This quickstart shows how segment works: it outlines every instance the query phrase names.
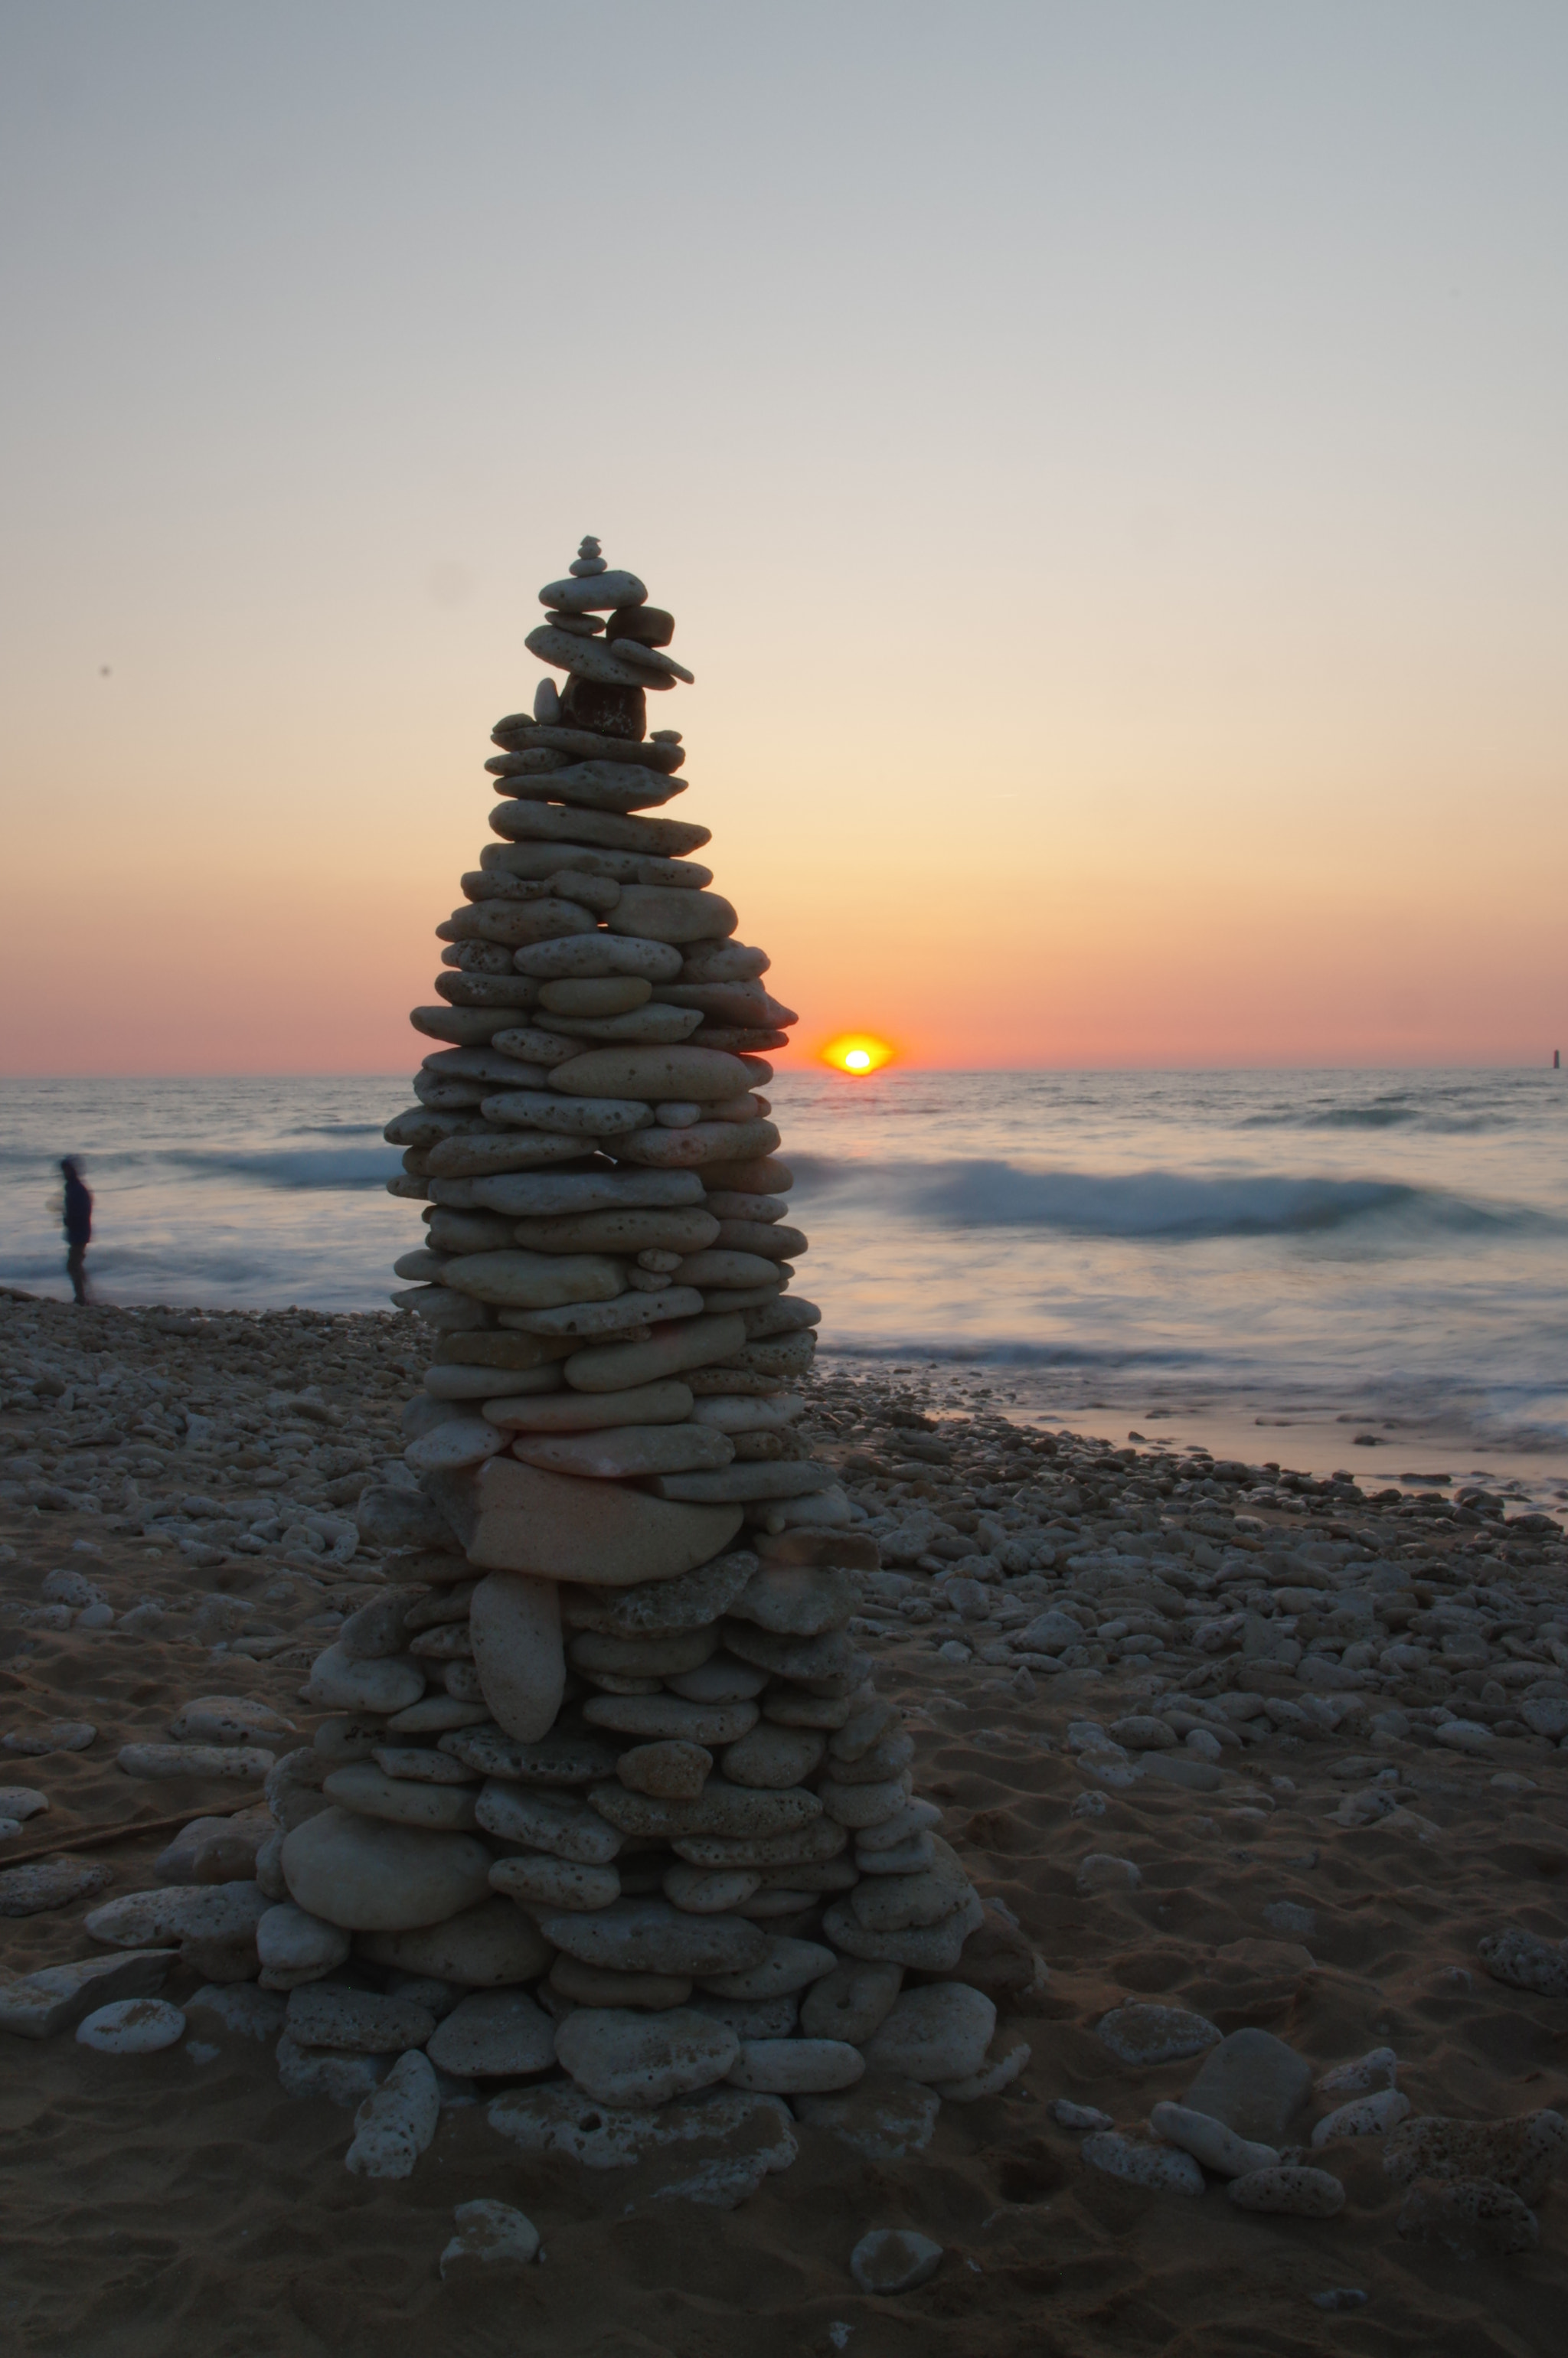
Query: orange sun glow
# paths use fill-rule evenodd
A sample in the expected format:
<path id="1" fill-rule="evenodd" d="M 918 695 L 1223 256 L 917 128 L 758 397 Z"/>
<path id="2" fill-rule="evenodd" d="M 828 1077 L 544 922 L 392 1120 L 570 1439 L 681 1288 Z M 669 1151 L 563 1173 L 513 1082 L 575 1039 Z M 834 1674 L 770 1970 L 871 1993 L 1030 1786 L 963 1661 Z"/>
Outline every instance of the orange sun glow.
<path id="1" fill-rule="evenodd" d="M 819 1051 L 823 1061 L 852 1076 L 861 1076 L 875 1071 L 891 1060 L 895 1053 L 890 1044 L 872 1034 L 850 1033 L 835 1037 Z"/>

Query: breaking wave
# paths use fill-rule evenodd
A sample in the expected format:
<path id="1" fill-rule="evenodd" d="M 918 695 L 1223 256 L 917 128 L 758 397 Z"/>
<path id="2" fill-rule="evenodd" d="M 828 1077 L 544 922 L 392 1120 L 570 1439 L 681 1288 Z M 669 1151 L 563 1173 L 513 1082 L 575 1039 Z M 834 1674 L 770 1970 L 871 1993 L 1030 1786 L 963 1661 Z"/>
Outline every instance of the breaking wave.
<path id="1" fill-rule="evenodd" d="M 1187 1239 L 1320 1234 L 1375 1223 L 1446 1234 L 1537 1233 L 1562 1224 L 1528 1207 L 1482 1200 L 1398 1181 L 1270 1174 L 1196 1175 L 1158 1169 L 1121 1174 L 1032 1170 L 993 1160 L 885 1165 L 838 1164 L 795 1157 L 795 1167 L 807 1195 L 826 1185 L 857 1192 L 874 1190 L 880 1203 L 914 1216 L 959 1228 L 1033 1227 L 1087 1237 Z"/>
<path id="2" fill-rule="evenodd" d="M 403 1166 L 400 1152 L 377 1139 L 352 1145 L 245 1150 L 178 1151 L 164 1158 L 190 1171 L 241 1176 L 282 1188 L 299 1189 L 371 1188 L 382 1185 Z"/>

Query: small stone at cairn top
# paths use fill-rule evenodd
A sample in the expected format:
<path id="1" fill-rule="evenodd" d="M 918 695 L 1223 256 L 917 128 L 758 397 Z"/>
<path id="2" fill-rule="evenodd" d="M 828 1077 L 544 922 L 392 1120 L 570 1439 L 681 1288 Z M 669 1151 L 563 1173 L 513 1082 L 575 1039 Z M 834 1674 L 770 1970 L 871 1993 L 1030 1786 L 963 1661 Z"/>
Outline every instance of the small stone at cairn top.
<path id="1" fill-rule="evenodd" d="M 630 2159 L 663 2104 L 702 2097 L 720 2135 L 761 2113 L 766 2168 L 788 2161 L 780 2096 L 851 2088 L 868 2063 L 923 2083 L 931 2105 L 983 2085 L 995 2009 L 960 1979 L 962 1952 L 983 1911 L 958 1858 L 925 1838 L 903 1873 L 862 1873 L 879 1830 L 912 1815 L 910 1750 L 848 1629 L 876 1548 L 850 1501 L 798 1436 L 791 1384 L 810 1370 L 819 1311 L 793 1289 L 805 1237 L 782 1222 L 793 1180 L 764 1091 L 795 1015 L 766 989 L 767 957 L 735 943 L 736 914 L 697 860 L 709 829 L 656 813 L 687 789 L 679 730 L 644 734 L 644 694 L 691 679 L 667 652 L 676 622 L 588 536 L 565 577 L 546 585 L 530 647 L 566 680 L 496 726 L 492 837 L 445 923 L 436 1003 L 413 1014 L 425 1053 L 412 1104 L 384 1133 L 406 1152 L 391 1192 L 425 1205 L 426 1243 L 399 1260 L 396 1304 L 432 1330 L 436 1358 L 405 1418 L 412 1488 L 367 1493 L 360 1512 L 395 1552 L 388 1596 L 346 1627 L 316 1669 L 312 1692 L 344 1711 L 323 1733 L 334 1764 L 281 1846 L 281 1882 L 323 1938 L 294 1941 L 288 1981 L 331 1976 L 347 1935 L 356 1983 L 425 1971 L 469 1990 L 514 1989 L 533 2035 L 547 2022 L 559 2077 L 497 2097 L 491 2119 L 525 2150 L 588 2153 L 580 2103 L 590 2098 Z M 957 1977 L 900 1997 L 905 1968 Z"/>

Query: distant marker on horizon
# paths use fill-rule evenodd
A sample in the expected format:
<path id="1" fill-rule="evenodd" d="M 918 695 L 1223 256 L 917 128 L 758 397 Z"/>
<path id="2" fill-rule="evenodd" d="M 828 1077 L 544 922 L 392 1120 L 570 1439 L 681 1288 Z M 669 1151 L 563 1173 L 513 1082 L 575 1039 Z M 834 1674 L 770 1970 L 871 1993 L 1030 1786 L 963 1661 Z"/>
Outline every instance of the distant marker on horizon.
<path id="1" fill-rule="evenodd" d="M 1552 1068 L 1556 1070 L 1561 1068 L 1561 1049 L 1553 1049 Z"/>

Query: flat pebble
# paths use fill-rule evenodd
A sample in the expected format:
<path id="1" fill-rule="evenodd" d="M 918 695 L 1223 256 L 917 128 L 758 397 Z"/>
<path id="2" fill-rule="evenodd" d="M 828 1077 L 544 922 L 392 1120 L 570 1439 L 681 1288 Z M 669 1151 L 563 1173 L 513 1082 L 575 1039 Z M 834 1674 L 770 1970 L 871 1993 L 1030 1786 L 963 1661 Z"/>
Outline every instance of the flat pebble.
<path id="1" fill-rule="evenodd" d="M 458 2205 L 453 2215 L 458 2231 L 440 2254 L 439 2271 L 442 2281 L 496 2280 L 531 2266 L 539 2256 L 542 2238 L 531 2221 L 522 2212 L 493 2199 L 479 2198 Z"/>
<path id="2" fill-rule="evenodd" d="M 277 1758 L 271 1749 L 229 1745 L 131 1743 L 120 1748 L 116 1764 L 126 1776 L 146 1779 L 196 1779 L 217 1781 L 263 1783 Z"/>
<path id="3" fill-rule="evenodd" d="M 1433 1732 L 1437 1744 L 1470 1754 L 1487 1754 L 1494 1748 L 1497 1740 L 1491 1727 L 1481 1723 L 1461 1719 L 1454 1719 L 1440 1725 Z"/>
<path id="4" fill-rule="evenodd" d="M 1291 1901 L 1278 1901 L 1265 1906 L 1261 1912 L 1263 1920 L 1274 1931 L 1305 1939 L 1315 1931 L 1318 1920 L 1316 1909 Z"/>
<path id="5" fill-rule="evenodd" d="M 1076 1879 L 1078 1890 L 1087 1893 L 1104 1891 L 1130 1891 L 1139 1888 L 1142 1879 L 1140 1870 L 1134 1862 L 1108 1854 L 1091 1853 L 1080 1862 Z"/>
<path id="6" fill-rule="evenodd" d="M 940 2082 L 960 2079 L 979 2070 L 996 2027 L 996 2005 L 981 1992 L 963 1984 L 947 1981 L 904 1992 L 895 2001 L 882 2023 L 865 2043 L 866 2062 L 872 2071 L 918 2081 Z"/>
<path id="7" fill-rule="evenodd" d="M 351 2174 L 380 2180 L 406 2179 L 434 2137 L 441 2105 L 435 2067 L 422 2052 L 405 2052 L 375 2092 L 365 2098 L 355 2115 L 355 2135 L 344 2159 Z"/>
<path id="8" fill-rule="evenodd" d="M 1129 2184 L 1153 2190 L 1201 2197 L 1206 2188 L 1203 2172 L 1197 2162 L 1185 2153 L 1166 2146 L 1142 2143 L 1108 2130 L 1089 2136 L 1081 2148 L 1085 2160 L 1093 2167 Z"/>
<path id="9" fill-rule="evenodd" d="M 476 1987 L 506 1986 L 535 1979 L 549 1963 L 549 1951 L 534 1924 L 510 1899 L 487 1896 L 481 1903 L 427 1927 L 360 1934 L 356 1951 L 372 1962 L 416 1974 Z"/>
<path id="10" fill-rule="evenodd" d="M 1482 1937 L 1477 1948 L 1489 1977 L 1505 1985 L 1556 1997 L 1568 1996 L 1568 1945 L 1552 1942 L 1519 1928 L 1507 1928 Z"/>
<path id="11" fill-rule="evenodd" d="M 1102 2017 L 1096 2029 L 1102 2044 L 1124 2064 L 1148 2066 L 1187 2058 L 1216 2045 L 1223 2036 L 1215 2024 L 1186 2009 L 1134 2003 L 1117 2007 Z"/>
<path id="12" fill-rule="evenodd" d="M 1156 2137 L 1177 2147 L 1220 2177 L 1234 2178 L 1279 2165 L 1280 2155 L 1273 2147 L 1243 2139 L 1222 2122 L 1182 2105 L 1166 2102 L 1154 2105 L 1148 2126 Z"/>
<path id="13" fill-rule="evenodd" d="M 1017 2040 L 999 2055 L 989 2056 L 978 2071 L 959 2078 L 935 2083 L 945 2103 L 965 2104 L 981 2101 L 1000 2094 L 1018 2079 L 1033 2056 L 1029 2043 Z"/>
<path id="14" fill-rule="evenodd" d="M 622 2008 L 581 2006 L 558 2027 L 555 2039 L 557 2057 L 579 2087 L 606 2104 L 648 2109 L 724 2081 L 739 2056 L 741 2042 L 731 2028 L 686 2006 L 647 2015 Z"/>
<path id="15" fill-rule="evenodd" d="M 593 1865 L 542 1853 L 512 1855 L 498 1861 L 491 1871 L 492 1887 L 526 1905 L 589 1912 L 612 1904 L 622 1894 L 620 1875 L 612 1865 Z"/>
<path id="16" fill-rule="evenodd" d="M 235 1746 L 268 1745 L 293 1732 L 293 1724 L 267 1704 L 251 1698 L 215 1695 L 196 1698 L 183 1706 L 170 1724 L 170 1737 L 181 1744 Z"/>
<path id="17" fill-rule="evenodd" d="M 883 2228 L 869 2231 L 853 2248 L 849 2265 L 856 2285 L 867 2294 L 890 2296 L 914 2290 L 934 2277 L 944 2255 L 944 2246 L 912 2229 Z"/>
<path id="18" fill-rule="evenodd" d="M 384 2055 L 342 2053 L 301 2048 L 286 2034 L 277 2039 L 276 2051 L 279 2082 L 286 2093 L 296 2100 L 330 2102 L 344 2109 L 355 2108 L 380 2085 L 391 2066 Z"/>
<path id="19" fill-rule="evenodd" d="M 551 2069 L 555 2062 L 555 2024 L 524 1991 L 507 1989 L 470 1994 L 447 2014 L 426 2047 L 432 2061 L 449 2072 L 470 2078 L 525 2076 Z"/>
<path id="20" fill-rule="evenodd" d="M 92 1724 L 56 1721 L 38 1727 L 9 1731 L 0 1741 L 0 1748 L 9 1753 L 29 1757 L 43 1757 L 58 1751 L 79 1751 L 88 1748 L 96 1740 L 98 1730 Z"/>
<path id="21" fill-rule="evenodd" d="M 1054 2099 L 1050 2107 L 1052 2116 L 1060 2126 L 1074 2131 L 1110 2130 L 1114 2125 L 1112 2117 L 1098 2108 L 1080 2104 L 1065 2098 Z"/>
<path id="22" fill-rule="evenodd" d="M 1345 2206 L 1346 2191 L 1341 2182 L 1326 2171 L 1303 2165 L 1283 2164 L 1253 2171 L 1232 2180 L 1227 2190 L 1230 2201 L 1239 2208 L 1256 2212 L 1310 2217 L 1334 2216 Z"/>
<path id="23" fill-rule="evenodd" d="M 624 1898 L 592 1914 L 549 1913 L 538 1920 L 545 1939 L 586 1964 L 614 1970 L 672 1974 L 730 1975 L 760 1964 L 770 1951 L 765 1935 L 754 1925 L 736 1917 L 685 1914 L 663 1899 Z"/>
<path id="24" fill-rule="evenodd" d="M 661 1799 L 689 1800 L 698 1797 L 713 1767 L 713 1754 L 705 1747 L 676 1740 L 666 1740 L 629 1747 L 618 1759 L 615 1771 L 627 1789 Z M 779 1781 L 791 1784 L 797 1780 L 789 1777 Z M 574 1650 L 574 1661 L 581 1659 Z M 730 1747 L 730 1758 L 737 1747 Z"/>
<path id="25" fill-rule="evenodd" d="M 1538 2247 L 1541 2231 L 1535 2214 L 1518 2191 L 1485 2177 L 1419 2183 L 1411 2190 L 1397 2218 L 1397 2233 L 1407 2241 L 1438 2244 L 1461 2257 L 1517 2256 Z"/>
<path id="26" fill-rule="evenodd" d="M 787 2113 L 778 2099 L 724 2088 L 681 2104 L 640 2111 L 597 2103 L 567 2082 L 507 2092 L 490 2104 L 489 2125 L 529 2154 L 569 2157 L 591 2169 L 615 2169 L 697 2140 L 720 2147 L 680 2190 L 708 2206 L 729 2207 L 755 2190 L 768 2172 L 786 2169 L 798 2151 Z"/>
<path id="27" fill-rule="evenodd" d="M 1337 2138 L 1386 2135 L 1411 2112 L 1410 2099 L 1395 2089 L 1386 2088 L 1376 2093 L 1349 2101 L 1319 2121 L 1312 2131 L 1311 2145 L 1316 2149 Z"/>
<path id="28" fill-rule="evenodd" d="M 855 2085 L 864 2075 L 867 2062 L 858 2048 L 840 2039 L 785 2037 L 774 2039 L 742 2039 L 737 2059 L 726 2075 L 731 2084 L 750 2090 L 787 2095 L 832 2093 Z"/>
<path id="29" fill-rule="evenodd" d="M 1321 2098 L 1345 2098 L 1374 2093 L 1396 2085 L 1398 2060 L 1393 2047 L 1381 2046 L 1347 2063 L 1334 2068 L 1316 2080 L 1314 2093 Z"/>
<path id="30" fill-rule="evenodd" d="M 1408 2117 L 1390 2133 L 1384 2155 L 1384 2169 L 1397 2185 L 1407 2185 L 1419 2179 L 1494 2180 L 1516 2191 L 1527 2204 L 1540 2201 L 1568 2147 L 1568 2119 L 1554 2108 L 1543 2108 L 1531 2114 L 1498 2121 L 1465 2121 L 1444 2116 Z"/>
<path id="31" fill-rule="evenodd" d="M 424 2046 L 437 2027 L 427 2008 L 406 1997 L 387 1996 L 344 1983 L 317 1980 L 296 1988 L 287 1999 L 287 2028 L 297 2046 L 341 2053 L 397 2054 L 409 2048 Z"/>
<path id="32" fill-rule="evenodd" d="M 157 1998 L 141 1997 L 113 2002 L 92 2012 L 77 2026 L 76 2042 L 107 2054 L 136 2054 L 155 2052 L 176 2044 L 185 2033 L 186 2016 L 179 2008 Z"/>
<path id="33" fill-rule="evenodd" d="M 463 1833 L 446 1833 L 362 1817 L 336 1806 L 308 1819 L 287 1835 L 282 1849 L 283 1868 L 292 1898 L 303 1909 L 351 1931 L 397 1931 L 442 1923 L 487 1897 L 492 1855 L 481 1843 Z"/>
<path id="34" fill-rule="evenodd" d="M 801 2025 L 807 2037 L 843 2039 L 861 2047 L 884 2022 L 898 1996 L 903 1982 L 903 1968 L 895 1963 L 848 1960 L 839 1963 L 812 1985 L 801 2002 Z"/>
<path id="35" fill-rule="evenodd" d="M 1275 2145 L 1283 2143 L 1285 2129 L 1311 2090 L 1313 2075 L 1308 2061 L 1272 2034 L 1253 2025 L 1230 2033 L 1213 2049 L 1184 2097 L 1186 2105 L 1222 2120 L 1244 2137 Z"/>
<path id="36" fill-rule="evenodd" d="M 832 1949 L 812 1941 L 775 1935 L 769 1941 L 766 1954 L 754 1964 L 730 1974 L 704 1977 L 704 1986 L 711 1995 L 744 2000 L 759 2000 L 800 1992 L 834 1971 L 838 1962 Z"/>
<path id="37" fill-rule="evenodd" d="M 290 1901 L 273 1906 L 256 1926 L 256 1944 L 267 1986 L 275 1989 L 290 1987 L 293 1977 L 306 1978 L 326 1974 L 348 1959 L 351 1939 L 348 1931 L 306 1911 Z"/>
<path id="38" fill-rule="evenodd" d="M 18 1918 L 56 1909 L 104 1888 L 114 1877 L 107 1866 L 84 1864 L 73 1857 L 65 1856 L 0 1870 L 0 1918 Z"/>
<path id="39" fill-rule="evenodd" d="M 871 2072 L 853 2089 L 839 2094 L 798 2097 L 795 2107 L 801 2120 L 823 2129 L 865 2158 L 874 2161 L 903 2159 L 925 2150 L 932 2139 L 942 2104 L 935 2089 L 896 2076 Z"/>

